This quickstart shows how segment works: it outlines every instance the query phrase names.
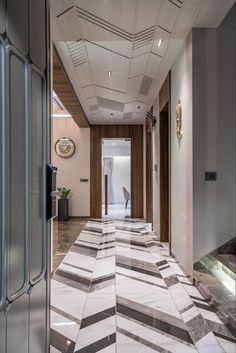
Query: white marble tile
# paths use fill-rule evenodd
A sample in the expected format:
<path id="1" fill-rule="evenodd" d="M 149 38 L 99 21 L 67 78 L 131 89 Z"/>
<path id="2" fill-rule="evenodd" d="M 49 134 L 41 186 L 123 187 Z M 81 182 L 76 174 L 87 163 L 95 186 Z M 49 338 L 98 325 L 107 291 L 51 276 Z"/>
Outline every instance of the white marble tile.
<path id="1" fill-rule="evenodd" d="M 175 274 L 185 276 L 184 272 L 182 270 L 178 264 L 174 262 L 170 261 L 169 263 L 167 259 L 167 261 Z"/>
<path id="2" fill-rule="evenodd" d="M 111 256 L 115 256 L 115 248 L 112 248 L 108 249 L 100 250 L 97 255 L 97 259 L 103 258 L 107 257 L 107 258 Z"/>
<path id="3" fill-rule="evenodd" d="M 156 353 L 157 351 L 152 349 L 147 346 L 142 344 L 137 341 L 126 336 L 118 332 L 117 335 L 117 353 Z"/>
<path id="4" fill-rule="evenodd" d="M 198 308 L 198 309 L 203 317 L 204 318 L 206 319 L 220 324 L 223 325 L 222 321 L 220 319 L 215 312 L 207 310 L 200 308 Z"/>
<path id="5" fill-rule="evenodd" d="M 51 305 L 81 320 L 87 296 L 87 293 L 86 293 L 75 288 L 73 288 L 62 283 L 56 281 L 52 279 L 51 282 Z"/>
<path id="6" fill-rule="evenodd" d="M 235 353 L 236 351 L 236 343 L 231 342 L 220 337 L 216 336 L 215 337 L 222 347 L 225 353 Z"/>
<path id="7" fill-rule="evenodd" d="M 73 265 L 72 266 L 68 265 L 63 262 L 60 266 L 59 269 L 69 273 L 77 275 L 86 279 L 89 280 L 92 278 L 92 272 L 89 272 L 76 267 L 72 267 Z"/>
<path id="8" fill-rule="evenodd" d="M 105 276 L 116 273 L 115 272 L 115 257 L 110 257 L 96 261 L 95 264 L 94 269 L 92 277 L 93 279 L 97 278 L 101 276 Z"/>
<path id="9" fill-rule="evenodd" d="M 135 334 L 136 336 L 151 342 L 151 343 L 155 344 L 169 352 L 178 353 L 197 353 L 197 350 L 193 347 L 179 341 L 171 337 L 154 330 L 152 330 L 133 321 L 124 318 L 118 315 L 117 318 L 117 326 L 121 329 L 125 329 L 125 330 Z"/>
<path id="10" fill-rule="evenodd" d="M 196 346 L 199 352 L 200 353 L 225 353 L 222 347 L 216 339 L 213 333 L 211 332 L 205 336 L 196 343 Z"/>
<path id="11" fill-rule="evenodd" d="M 167 290 L 162 288 L 139 282 L 139 281 L 132 279 L 125 278 L 122 276 L 117 275 L 116 286 L 116 290 L 117 294 L 126 298 L 132 300 L 149 307 L 154 308 L 167 313 L 167 314 L 172 315 L 178 318 L 181 318 L 180 314 L 176 307 L 176 306 L 171 296 Z"/>
<path id="12" fill-rule="evenodd" d="M 136 270 L 131 270 L 117 266 L 116 271 L 118 273 L 122 275 L 128 276 L 139 279 L 158 285 L 165 287 L 167 287 L 163 279 L 158 277 L 156 277 L 139 272 L 135 271 Z"/>
<path id="13" fill-rule="evenodd" d="M 186 323 L 193 319 L 195 317 L 199 315 L 200 314 L 197 308 L 195 306 L 186 311 L 182 313 L 182 317 L 184 322 Z"/>
<path id="14" fill-rule="evenodd" d="M 189 285 L 182 283 L 183 287 L 188 294 L 192 296 L 198 297 L 199 298 L 204 299 L 200 292 L 199 292 L 197 288 L 192 285 Z"/>
<path id="15" fill-rule="evenodd" d="M 106 293 L 105 288 L 101 290 L 96 292 L 89 293 L 87 300 L 85 309 L 83 315 L 83 317 L 87 317 L 103 311 L 110 308 L 114 307 L 116 304 L 116 297 L 114 293 L 110 294 L 111 293 Z"/>
<path id="16" fill-rule="evenodd" d="M 95 262 L 95 258 L 78 253 L 70 251 L 66 256 L 63 261 L 64 262 L 89 270 L 89 271 L 93 271 L 94 266 Z"/>
<path id="17" fill-rule="evenodd" d="M 180 311 L 192 304 L 193 304 L 193 302 L 190 298 L 189 296 L 183 288 L 181 284 L 179 283 L 176 284 L 169 287 L 169 291 L 179 311 Z"/>
<path id="18" fill-rule="evenodd" d="M 101 340 L 103 338 L 113 334 L 116 330 L 116 320 L 114 316 L 113 316 L 89 326 L 82 329 L 80 329 L 75 348 L 75 351 L 79 350 L 93 343 L 94 342 Z"/>
<path id="19" fill-rule="evenodd" d="M 93 243 L 95 247 L 95 245 L 99 245 L 101 240 L 101 237 L 96 235 L 89 234 L 86 232 L 82 232 L 79 237 L 77 241 L 74 243 L 78 243 L 80 241 L 82 245 L 85 244 L 83 245 L 91 246 L 89 245 L 93 246 Z M 81 242 L 82 240 L 87 242 L 92 244 L 88 245 L 90 244 L 83 243 Z"/>
<path id="20" fill-rule="evenodd" d="M 51 310 L 51 328 L 58 332 L 69 339 L 75 342 L 78 334 L 80 325 L 79 325 L 74 321 L 70 320 L 59 314 Z"/>

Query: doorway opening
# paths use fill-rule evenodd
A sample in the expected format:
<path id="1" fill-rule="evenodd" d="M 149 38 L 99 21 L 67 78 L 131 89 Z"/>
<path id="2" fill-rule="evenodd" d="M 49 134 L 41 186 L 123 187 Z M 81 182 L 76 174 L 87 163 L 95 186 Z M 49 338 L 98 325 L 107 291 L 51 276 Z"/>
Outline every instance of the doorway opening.
<path id="1" fill-rule="evenodd" d="M 102 217 L 114 218 L 123 219 L 121 218 L 131 217 L 131 140 L 127 138 L 125 139 L 102 139 L 102 189 Z"/>

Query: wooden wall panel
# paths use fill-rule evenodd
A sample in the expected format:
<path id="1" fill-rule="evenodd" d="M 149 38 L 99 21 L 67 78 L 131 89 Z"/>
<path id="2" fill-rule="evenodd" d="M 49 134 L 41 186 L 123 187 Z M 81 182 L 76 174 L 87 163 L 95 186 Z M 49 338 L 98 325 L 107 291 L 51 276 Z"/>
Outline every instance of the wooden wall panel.
<path id="1" fill-rule="evenodd" d="M 90 185 L 90 213 L 91 217 L 98 218 L 102 218 L 102 212 L 101 208 L 102 202 L 102 192 L 101 187 L 102 183 L 101 174 L 102 155 L 101 146 L 101 138 L 131 138 L 131 218 L 143 218 L 143 125 L 92 125 L 91 129 L 90 162 L 91 166 Z"/>
<path id="2" fill-rule="evenodd" d="M 53 89 L 65 107 L 76 123 L 80 128 L 89 127 L 89 123 L 81 105 L 76 94 L 68 76 L 61 60 L 54 46 L 53 55 Z"/>

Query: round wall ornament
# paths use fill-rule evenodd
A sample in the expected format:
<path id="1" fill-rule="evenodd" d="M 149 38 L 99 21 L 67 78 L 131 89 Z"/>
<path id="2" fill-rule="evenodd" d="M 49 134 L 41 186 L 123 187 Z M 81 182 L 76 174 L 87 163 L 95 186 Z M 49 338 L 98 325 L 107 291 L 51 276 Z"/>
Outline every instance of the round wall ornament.
<path id="1" fill-rule="evenodd" d="M 57 155 L 63 158 L 68 158 L 72 156 L 75 152 L 75 146 L 74 142 L 70 139 L 66 137 L 62 137 L 56 141 L 54 148 Z"/>

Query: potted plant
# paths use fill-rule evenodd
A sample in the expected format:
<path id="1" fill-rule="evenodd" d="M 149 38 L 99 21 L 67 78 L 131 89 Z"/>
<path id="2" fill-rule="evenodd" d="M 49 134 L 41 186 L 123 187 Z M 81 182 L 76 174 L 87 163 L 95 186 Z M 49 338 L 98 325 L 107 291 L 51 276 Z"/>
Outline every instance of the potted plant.
<path id="1" fill-rule="evenodd" d="M 64 187 L 60 188 L 57 188 L 58 192 L 59 199 L 58 200 L 58 221 L 68 221 L 69 217 L 69 213 L 68 200 L 71 195 L 71 190 Z"/>

